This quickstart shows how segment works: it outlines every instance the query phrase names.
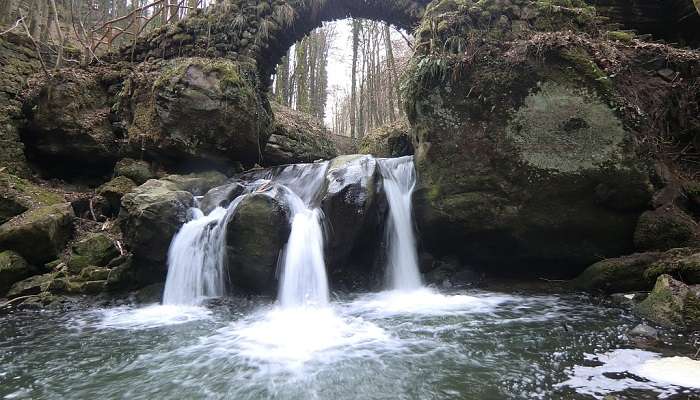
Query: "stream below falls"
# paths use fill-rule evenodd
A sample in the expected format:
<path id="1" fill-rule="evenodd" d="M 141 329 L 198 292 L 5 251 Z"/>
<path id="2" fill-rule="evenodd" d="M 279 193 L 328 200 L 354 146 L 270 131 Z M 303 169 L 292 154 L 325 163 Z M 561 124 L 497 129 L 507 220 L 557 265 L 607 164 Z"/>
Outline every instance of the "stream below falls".
<path id="1" fill-rule="evenodd" d="M 3 316 L 0 330 L 0 399 L 172 398 L 203 399 L 577 399 L 603 398 L 606 394 L 617 393 L 619 399 L 698 398 L 700 392 L 674 385 L 666 378 L 643 371 L 641 367 L 660 358 L 659 354 L 632 348 L 623 334 L 638 322 L 620 309 L 593 305 L 585 295 L 508 294 L 476 290 L 441 294 L 427 288 L 401 292 L 393 291 L 337 298 L 327 307 L 283 308 L 264 299 L 227 298 L 199 306 L 124 306 L 101 309 L 80 308 L 69 311 L 25 311 Z"/>

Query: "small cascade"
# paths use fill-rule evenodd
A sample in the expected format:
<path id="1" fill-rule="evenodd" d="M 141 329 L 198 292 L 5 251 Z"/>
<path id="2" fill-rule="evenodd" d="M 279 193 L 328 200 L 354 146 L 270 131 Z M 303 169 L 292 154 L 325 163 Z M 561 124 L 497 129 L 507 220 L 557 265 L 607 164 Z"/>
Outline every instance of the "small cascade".
<path id="1" fill-rule="evenodd" d="M 183 225 L 172 241 L 168 254 L 168 270 L 163 299 L 163 305 L 196 305 L 208 298 L 223 296 L 225 288 L 224 258 L 225 240 L 225 228 L 226 222 L 244 196 L 239 196 L 226 209 L 218 207 L 206 216 L 197 208 L 190 209 L 193 219 Z"/>
<path id="2" fill-rule="evenodd" d="M 289 166 L 281 171 L 272 181 L 282 185 L 285 203 L 289 205 L 291 213 L 291 231 L 289 239 L 280 259 L 280 271 L 279 302 L 283 308 L 306 306 L 327 306 L 329 297 L 329 293 L 324 254 L 323 214 L 318 206 L 319 196 L 324 184 L 328 163 Z"/>
<path id="3" fill-rule="evenodd" d="M 390 213 L 387 225 L 387 235 L 389 247 L 387 277 L 389 288 L 397 290 L 409 290 L 421 288 L 422 284 L 418 264 L 418 259 L 412 217 L 412 194 L 416 184 L 416 175 L 412 156 L 378 160 L 383 180 L 384 188 L 389 205 Z"/>

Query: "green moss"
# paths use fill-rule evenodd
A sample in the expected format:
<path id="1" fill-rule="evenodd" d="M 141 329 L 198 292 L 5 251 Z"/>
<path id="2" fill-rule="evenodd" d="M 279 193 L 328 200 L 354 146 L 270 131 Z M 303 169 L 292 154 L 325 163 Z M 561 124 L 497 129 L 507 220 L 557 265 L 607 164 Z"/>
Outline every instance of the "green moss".
<path id="1" fill-rule="evenodd" d="M 606 33 L 606 37 L 611 40 L 618 41 L 619 41 L 623 43 L 631 43 L 635 36 L 634 33 L 626 31 L 610 31 Z"/>
<path id="2" fill-rule="evenodd" d="M 572 64 L 573 68 L 597 88 L 604 99 L 608 101 L 612 100 L 614 93 L 614 87 L 613 83 L 605 72 L 593 61 L 593 57 L 585 50 L 581 48 L 571 48 L 561 51 L 561 57 L 565 60 Z"/>

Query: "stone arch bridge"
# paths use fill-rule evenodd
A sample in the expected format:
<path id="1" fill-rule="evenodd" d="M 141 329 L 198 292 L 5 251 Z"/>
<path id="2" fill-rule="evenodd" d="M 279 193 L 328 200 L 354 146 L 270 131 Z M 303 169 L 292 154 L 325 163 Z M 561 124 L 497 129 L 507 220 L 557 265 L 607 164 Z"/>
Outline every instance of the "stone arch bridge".
<path id="1" fill-rule="evenodd" d="M 186 56 L 221 57 L 232 59 L 248 58 L 256 60 L 263 83 L 267 83 L 276 66 L 289 47 L 326 21 L 338 20 L 351 17 L 385 21 L 400 28 L 410 31 L 419 24 L 429 3 L 440 3 L 430 0 L 223 0 L 206 11 L 201 11 L 172 27 L 163 28 L 130 46 L 120 50 L 119 58 L 134 61 L 141 61 L 151 58 L 170 58 Z M 700 44 L 700 12 L 691 0 L 675 0 L 668 3 L 654 0 L 586 0 L 608 21 L 625 29 L 630 29 L 652 34 L 656 37 L 674 41 L 681 40 L 687 43 Z"/>

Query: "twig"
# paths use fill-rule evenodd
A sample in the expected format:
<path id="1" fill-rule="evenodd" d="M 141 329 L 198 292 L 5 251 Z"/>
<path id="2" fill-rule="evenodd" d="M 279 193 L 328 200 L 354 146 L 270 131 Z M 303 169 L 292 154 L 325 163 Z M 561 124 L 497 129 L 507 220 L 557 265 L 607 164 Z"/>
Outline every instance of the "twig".
<path id="1" fill-rule="evenodd" d="M 24 18 L 23 16 L 22 18 L 18 19 L 12 27 L 4 31 L 0 32 L 0 36 L 1 36 L 8 33 L 17 28 Z"/>
<path id="2" fill-rule="evenodd" d="M 97 220 L 94 210 L 93 204 L 93 200 L 91 198 L 89 201 L 89 209 L 92 217 L 94 221 L 98 221 Z"/>
<path id="3" fill-rule="evenodd" d="M 6 302 L 1 305 L 0 304 L 0 309 L 3 308 L 4 308 L 20 300 L 36 297 L 38 297 L 38 295 L 25 295 L 27 296 L 23 296 L 17 297 Z"/>

